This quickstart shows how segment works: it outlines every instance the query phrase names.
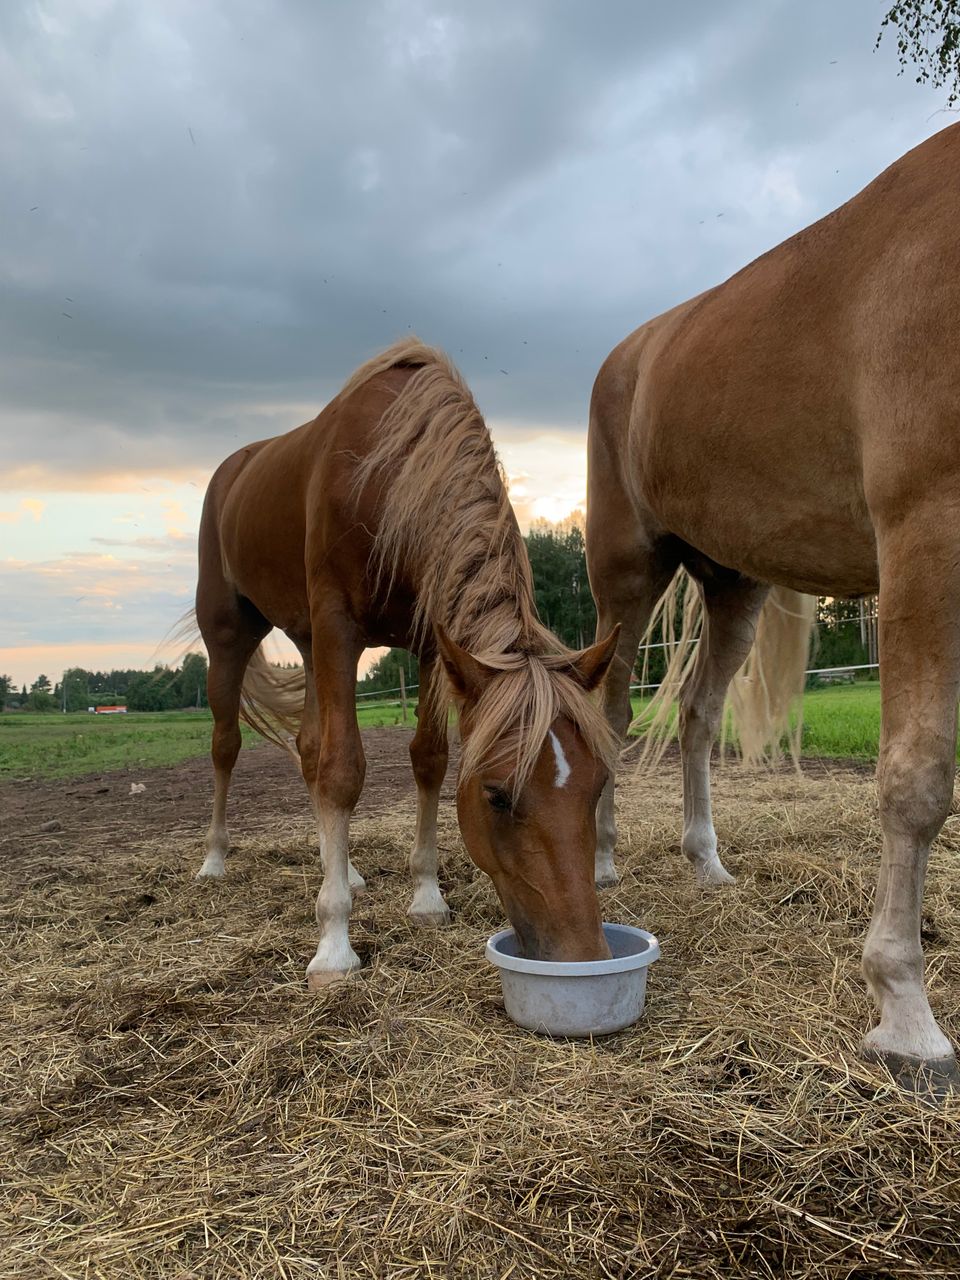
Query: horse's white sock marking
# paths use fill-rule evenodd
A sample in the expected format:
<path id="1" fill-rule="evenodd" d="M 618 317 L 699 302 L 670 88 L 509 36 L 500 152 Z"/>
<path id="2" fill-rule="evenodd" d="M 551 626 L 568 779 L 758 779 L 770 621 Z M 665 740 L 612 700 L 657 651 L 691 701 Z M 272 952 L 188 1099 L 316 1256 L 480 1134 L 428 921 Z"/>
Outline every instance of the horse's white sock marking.
<path id="1" fill-rule="evenodd" d="M 348 839 L 350 811 L 318 805 L 321 859 L 324 872 L 323 883 L 317 898 L 316 915 L 321 933 L 317 951 L 307 968 L 308 984 L 314 989 L 359 968 L 360 962 L 349 942 L 349 919 L 353 899 L 348 876 Z"/>
<path id="2" fill-rule="evenodd" d="M 553 730 L 549 730 L 549 735 L 555 756 L 556 764 L 555 787 L 562 788 L 570 776 L 571 769 L 563 751 L 562 745 Z"/>

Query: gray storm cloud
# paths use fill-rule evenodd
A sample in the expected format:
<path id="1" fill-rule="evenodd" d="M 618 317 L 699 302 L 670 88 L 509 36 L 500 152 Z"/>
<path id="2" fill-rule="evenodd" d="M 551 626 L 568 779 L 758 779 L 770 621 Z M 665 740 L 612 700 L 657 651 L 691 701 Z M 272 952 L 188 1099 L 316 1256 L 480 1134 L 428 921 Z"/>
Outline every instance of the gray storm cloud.
<path id="1" fill-rule="evenodd" d="M 0 89 L 3 222 L 0 367 L 5 468 L 10 486 L 52 471 L 84 479 L 98 472 L 211 465 L 239 442 L 287 428 L 319 408 L 358 362 L 408 329 L 452 352 L 491 419 L 582 431 L 592 378 L 608 349 L 638 323 L 714 282 L 849 196 L 903 151 L 945 123 L 937 96 L 897 77 L 893 48 L 872 49 L 884 6 L 865 3 L 711 3 L 431 2 L 130 4 L 99 0 L 50 0 L 0 11 Z"/>

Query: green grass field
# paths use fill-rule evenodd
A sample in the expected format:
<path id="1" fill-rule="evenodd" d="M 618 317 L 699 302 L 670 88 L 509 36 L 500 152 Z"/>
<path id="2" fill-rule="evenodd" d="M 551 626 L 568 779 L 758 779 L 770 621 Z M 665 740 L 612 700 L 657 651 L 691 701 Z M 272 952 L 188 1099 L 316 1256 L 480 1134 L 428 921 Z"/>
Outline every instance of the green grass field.
<path id="1" fill-rule="evenodd" d="M 95 716 L 85 713 L 11 713 L 0 715 L 0 778 L 47 776 L 68 777 L 134 766 L 145 768 L 170 764 L 205 755 L 209 751 L 211 720 L 208 712 L 129 713 L 122 716 Z M 875 758 L 878 750 L 880 719 L 879 685 L 873 682 L 811 691 L 804 698 L 803 754 L 818 756 Z M 358 716 L 363 727 L 401 724 L 400 704 L 380 703 L 363 707 Z M 259 738 L 244 726 L 244 746 L 260 745 Z M 414 724 L 412 709 L 408 713 L 408 723 Z"/>
<path id="2" fill-rule="evenodd" d="M 97 716 L 86 713 L 8 713 L 0 715 L 0 779 L 44 776 L 51 777 L 72 777 L 129 767 L 151 768 L 205 755 L 209 752 L 212 721 L 209 711 L 179 711 Z M 401 724 L 400 705 L 379 704 L 361 709 L 358 717 L 363 727 Z M 243 725 L 245 747 L 262 746 L 262 739 Z M 408 722 L 413 723 L 412 709 L 408 711 Z"/>
<path id="3" fill-rule="evenodd" d="M 876 760 L 879 748 L 880 726 L 880 691 L 878 682 L 873 682 L 811 690 L 804 697 L 804 718 L 802 752 L 806 755 L 828 757 L 860 757 Z"/>
<path id="4" fill-rule="evenodd" d="M 880 689 L 877 681 L 827 687 L 809 691 L 804 695 L 802 753 L 809 756 L 826 757 L 858 757 L 866 759 L 877 759 L 880 730 Z M 634 699 L 634 714 L 640 714 L 646 700 Z"/>
<path id="5" fill-rule="evenodd" d="M 0 778 L 35 776 L 68 777 L 134 766 L 149 767 L 171 764 L 209 752 L 212 721 L 208 712 L 176 712 L 128 713 L 124 715 L 95 716 L 87 713 L 6 713 L 0 716 Z M 245 730 L 245 738 L 254 739 L 252 732 Z"/>

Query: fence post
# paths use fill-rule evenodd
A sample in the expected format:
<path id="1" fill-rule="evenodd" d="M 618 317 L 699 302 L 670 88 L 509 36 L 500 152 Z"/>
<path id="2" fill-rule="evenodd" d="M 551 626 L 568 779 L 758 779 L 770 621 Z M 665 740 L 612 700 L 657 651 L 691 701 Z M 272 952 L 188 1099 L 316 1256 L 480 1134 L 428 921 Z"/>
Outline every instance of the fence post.
<path id="1" fill-rule="evenodd" d="M 402 715 L 402 723 L 407 724 L 407 699 L 403 664 L 401 663 L 398 668 L 399 672 Z"/>

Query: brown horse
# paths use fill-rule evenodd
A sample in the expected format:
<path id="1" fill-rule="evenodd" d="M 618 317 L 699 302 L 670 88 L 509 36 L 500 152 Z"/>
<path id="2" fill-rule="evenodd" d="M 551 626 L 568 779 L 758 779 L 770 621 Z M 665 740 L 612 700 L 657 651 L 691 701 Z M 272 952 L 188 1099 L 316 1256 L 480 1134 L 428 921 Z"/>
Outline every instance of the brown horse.
<path id="1" fill-rule="evenodd" d="M 604 696 L 611 722 L 622 733 L 629 719 L 628 682 L 646 621 L 679 564 L 698 581 L 704 616 L 700 644 L 679 699 L 685 818 L 683 847 L 705 881 L 724 881 L 709 808 L 709 758 L 728 684 L 748 653 L 768 586 L 843 597 L 878 592 L 883 726 L 878 777 L 883 846 L 878 893 L 862 966 L 880 1018 L 863 1043 L 866 1056 L 887 1062 L 902 1078 L 960 1081 L 954 1051 L 930 1009 L 924 985 L 920 927 L 922 891 L 929 848 L 950 807 L 954 781 L 960 645 L 960 125 L 952 125 L 907 154 L 846 205 L 763 256 L 726 282 L 640 327 L 609 355 L 594 384 L 589 441 L 588 564 L 602 632 L 615 620 L 624 625 Z M 598 860 L 605 866 L 614 837 L 612 779 L 601 802 Z M 809 615 L 795 620 L 805 642 Z"/>
<path id="2" fill-rule="evenodd" d="M 418 924 L 444 923 L 450 916 L 437 882 L 436 820 L 439 791 L 446 768 L 448 704 L 459 707 L 462 748 L 457 802 L 461 831 L 470 856 L 491 878 L 528 956 L 572 960 L 608 956 L 593 880 L 596 804 L 617 745 L 602 711 L 588 694 L 601 683 L 616 646 L 616 633 L 579 654 L 567 650 L 538 622 L 527 555 L 486 426 L 464 383 L 444 355 L 409 339 L 363 366 L 316 419 L 280 437 L 241 448 L 218 468 L 207 491 L 200 530 L 197 619 L 209 653 L 209 699 L 213 714 L 214 811 L 200 876 L 222 876 L 228 845 L 225 815 L 230 776 L 240 747 L 239 716 L 280 741 L 279 727 L 293 723 L 302 771 L 316 811 L 324 879 L 316 904 L 321 939 L 307 976 L 316 987 L 359 967 L 347 933 L 352 891 L 364 885 L 348 860 L 348 825 L 363 784 L 365 764 L 354 704 L 358 659 L 366 646 L 397 645 L 417 651 L 421 664 L 420 715 L 410 749 L 418 793 L 416 841 L 409 863 L 416 887 L 409 915 Z M 258 646 L 273 626 L 283 630 L 301 652 L 305 671 L 290 681 L 267 664 Z"/>

